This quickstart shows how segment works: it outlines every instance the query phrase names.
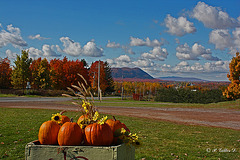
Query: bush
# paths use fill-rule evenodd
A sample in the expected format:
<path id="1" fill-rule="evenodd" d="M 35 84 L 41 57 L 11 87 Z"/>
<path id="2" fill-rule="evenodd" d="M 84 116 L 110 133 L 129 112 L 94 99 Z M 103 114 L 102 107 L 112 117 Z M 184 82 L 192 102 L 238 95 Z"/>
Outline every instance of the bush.
<path id="1" fill-rule="evenodd" d="M 218 102 L 225 101 L 225 99 L 222 94 L 222 92 L 220 89 L 206 90 L 195 90 L 180 88 L 181 89 L 169 88 L 162 88 L 157 91 L 157 96 L 155 97 L 155 101 L 167 102 L 182 103 L 204 103 L 202 104 L 210 103 L 214 103 Z"/>

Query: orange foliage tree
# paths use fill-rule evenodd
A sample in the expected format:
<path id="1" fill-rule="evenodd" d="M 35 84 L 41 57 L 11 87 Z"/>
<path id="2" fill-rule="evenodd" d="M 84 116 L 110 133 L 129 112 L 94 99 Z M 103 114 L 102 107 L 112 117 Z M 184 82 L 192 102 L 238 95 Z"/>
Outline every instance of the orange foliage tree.
<path id="1" fill-rule="evenodd" d="M 11 77 L 12 69 L 10 67 L 10 60 L 7 58 L 1 59 L 0 57 L 0 88 L 5 89 L 10 88 L 11 86 Z"/>
<path id="2" fill-rule="evenodd" d="M 75 60 L 69 60 L 65 57 L 64 56 L 63 60 L 58 59 L 54 59 L 50 61 L 51 70 L 52 78 L 53 89 L 65 89 L 70 86 L 74 84 L 75 85 L 79 82 L 77 81 L 82 82 L 83 80 L 77 75 L 78 73 L 80 74 L 84 77 L 87 82 L 89 81 L 88 74 L 88 70 L 85 66 L 83 62 L 79 60 L 73 61 Z"/>
<path id="3" fill-rule="evenodd" d="M 240 97 L 240 56 L 238 51 L 236 54 L 236 57 L 233 57 L 229 65 L 230 72 L 227 76 L 228 78 L 231 82 L 227 88 L 223 93 L 224 96 L 229 99 L 236 100 L 234 99 L 239 99 Z"/>
<path id="4" fill-rule="evenodd" d="M 112 92 L 114 90 L 113 81 L 111 74 L 111 68 L 109 67 L 107 62 L 99 61 L 95 61 L 91 66 L 89 70 L 89 78 L 92 88 L 95 94 L 97 92 L 98 88 L 98 75 L 99 63 L 100 65 L 100 89 L 103 94 L 105 94 L 107 92 Z"/>

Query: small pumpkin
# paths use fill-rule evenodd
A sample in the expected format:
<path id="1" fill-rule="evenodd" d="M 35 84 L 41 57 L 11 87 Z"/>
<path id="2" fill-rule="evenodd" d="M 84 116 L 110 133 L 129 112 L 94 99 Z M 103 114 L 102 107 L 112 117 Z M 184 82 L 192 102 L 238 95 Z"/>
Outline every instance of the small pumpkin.
<path id="1" fill-rule="evenodd" d="M 126 126 L 123 122 L 122 124 L 119 120 L 115 120 L 117 119 L 113 116 L 113 119 L 108 119 L 106 122 L 110 127 L 111 128 L 113 133 L 118 129 L 123 128 L 127 131 L 130 132 L 130 131 Z"/>
<path id="2" fill-rule="evenodd" d="M 60 129 L 58 135 L 58 144 L 61 146 L 71 146 L 80 145 L 83 139 L 83 135 L 82 130 L 78 124 L 74 122 L 67 122 L 63 124 Z"/>
<path id="3" fill-rule="evenodd" d="M 67 122 L 70 122 L 70 118 L 62 114 L 67 111 L 65 111 L 65 110 L 61 112 L 60 111 L 60 115 L 62 115 L 61 125 L 62 124 L 63 124 Z"/>
<path id="4" fill-rule="evenodd" d="M 113 116 L 113 119 L 108 119 L 106 122 L 110 127 L 113 133 L 114 137 L 113 143 L 116 144 L 118 144 L 119 140 L 118 142 L 118 135 L 116 135 L 115 131 L 119 129 L 123 128 L 130 133 L 130 131 L 126 126 L 123 122 L 122 124 L 119 120 L 115 120 L 117 119 Z"/>
<path id="5" fill-rule="evenodd" d="M 113 133 L 109 125 L 105 123 L 103 124 L 94 123 L 92 124 L 88 124 L 90 125 L 86 126 L 84 130 L 85 134 L 84 140 L 86 145 L 101 146 L 106 146 L 112 144 L 113 140 Z"/>
<path id="6" fill-rule="evenodd" d="M 60 125 L 55 122 L 50 120 L 51 121 L 47 121 L 43 123 L 40 127 L 38 137 L 40 143 L 43 144 L 48 145 L 52 144 L 56 144 L 58 143 L 57 139 L 59 130 L 60 129 Z"/>

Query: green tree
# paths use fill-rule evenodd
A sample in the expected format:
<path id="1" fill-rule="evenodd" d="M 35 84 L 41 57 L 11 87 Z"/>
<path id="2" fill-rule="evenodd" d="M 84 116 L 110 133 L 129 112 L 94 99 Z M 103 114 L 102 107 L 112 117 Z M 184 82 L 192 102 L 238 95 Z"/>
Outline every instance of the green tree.
<path id="1" fill-rule="evenodd" d="M 29 58 L 28 51 L 22 50 L 21 56 L 19 55 L 17 55 L 17 57 L 15 61 L 14 60 L 15 65 L 13 69 L 11 79 L 12 77 L 12 84 L 14 88 L 18 89 L 22 88 L 23 90 L 26 86 L 27 82 L 28 82 L 31 75 L 30 70 L 30 68 L 29 68 L 32 61 L 33 60 Z"/>
<path id="2" fill-rule="evenodd" d="M 44 89 L 49 89 L 51 86 L 50 65 L 47 59 L 45 57 L 43 60 L 40 58 L 36 59 L 38 60 L 34 60 L 30 66 L 31 74 L 31 83 L 33 87 L 39 89 L 39 88 Z"/>
<path id="3" fill-rule="evenodd" d="M 105 78 L 107 82 L 107 87 L 105 91 L 105 92 L 110 93 L 115 91 L 114 88 L 114 82 L 112 76 L 112 72 L 111 68 L 107 62 L 107 60 L 104 64 Z"/>

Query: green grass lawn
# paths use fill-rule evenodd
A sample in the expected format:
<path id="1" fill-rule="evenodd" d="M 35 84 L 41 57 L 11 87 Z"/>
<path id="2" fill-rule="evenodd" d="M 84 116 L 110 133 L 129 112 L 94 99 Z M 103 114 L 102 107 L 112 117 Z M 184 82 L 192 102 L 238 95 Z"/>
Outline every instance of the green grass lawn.
<path id="1" fill-rule="evenodd" d="M 235 109 L 239 109 L 240 111 L 240 99 L 233 101 L 228 101 L 215 103 L 203 104 L 185 103 L 177 103 L 163 102 L 145 101 L 124 100 L 119 99 L 106 99 L 101 102 L 97 101 L 95 101 L 95 105 L 98 106 L 107 106 L 132 107 L 172 107 L 191 108 L 216 108 Z"/>
<path id="2" fill-rule="evenodd" d="M 121 116 L 116 116 L 116 118 L 125 123 L 132 132 L 138 134 L 142 142 L 142 146 L 136 149 L 135 158 L 138 160 L 144 158 L 151 160 L 154 159 L 162 159 L 166 160 L 171 159 L 182 159 L 180 160 L 189 159 L 187 160 L 205 159 L 218 160 L 216 159 L 229 160 L 240 159 L 240 131 L 227 129 L 197 126 L 191 126 L 181 125 L 173 123 L 153 120 L 149 120 L 138 118 L 133 118 Z M 27 143 L 37 139 L 38 129 L 43 122 L 49 120 L 52 114 L 59 112 L 55 110 L 25 109 L 0 108 L 0 159 L 24 159 L 24 148 Z M 78 116 L 78 112 L 67 112 L 66 115 L 77 120 Z"/>

